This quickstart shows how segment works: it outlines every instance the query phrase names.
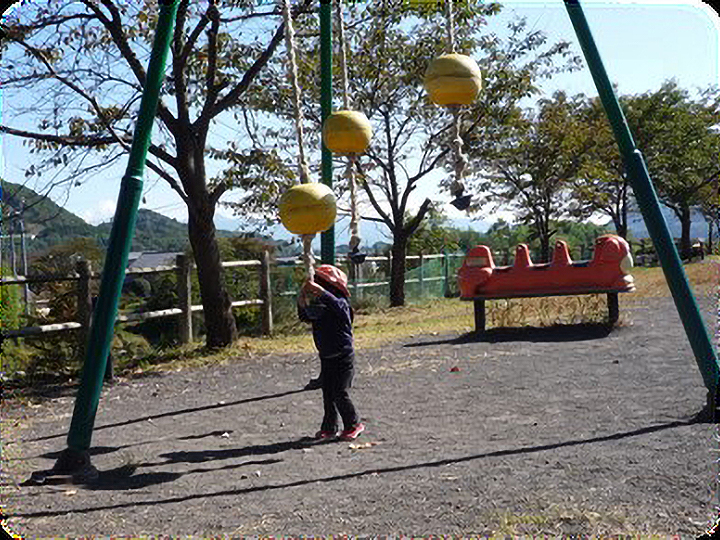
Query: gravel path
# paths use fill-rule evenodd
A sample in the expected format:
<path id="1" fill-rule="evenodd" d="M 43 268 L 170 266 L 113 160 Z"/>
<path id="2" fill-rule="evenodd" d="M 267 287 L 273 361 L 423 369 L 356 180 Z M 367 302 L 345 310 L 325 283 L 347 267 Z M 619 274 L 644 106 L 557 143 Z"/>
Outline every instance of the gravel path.
<path id="1" fill-rule="evenodd" d="M 25 537 L 97 535 L 192 535 L 463 534 L 606 534 L 647 533 L 700 535 L 716 516 L 716 427 L 691 420 L 704 404 L 705 390 L 675 308 L 668 297 L 637 304 L 621 296 L 621 326 L 609 333 L 602 328 L 576 326 L 491 332 L 482 341 L 465 336 L 420 336 L 381 349 L 358 351 L 358 373 L 352 395 L 368 429 L 356 443 L 311 444 L 306 438 L 320 427 L 321 392 L 299 390 L 318 367 L 314 355 L 268 355 L 207 368 L 180 371 L 120 382 L 104 391 L 93 437 L 93 463 L 102 472 L 96 485 L 19 485 L 32 471 L 50 468 L 64 446 L 74 401 L 64 396 L 26 409 L 9 402 L 3 406 L 12 428 L 6 434 L 2 500 L 10 528 Z M 717 304 L 700 299 L 714 333 Z"/>

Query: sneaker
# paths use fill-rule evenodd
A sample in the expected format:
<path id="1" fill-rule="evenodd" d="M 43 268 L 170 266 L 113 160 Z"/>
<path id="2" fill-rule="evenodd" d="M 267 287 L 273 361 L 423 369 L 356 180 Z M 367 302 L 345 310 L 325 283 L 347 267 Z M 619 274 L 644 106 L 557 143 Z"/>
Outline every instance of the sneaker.
<path id="1" fill-rule="evenodd" d="M 312 379 L 306 384 L 304 388 L 307 390 L 313 390 L 318 389 L 322 387 L 322 381 L 320 377 L 319 377 Z"/>
<path id="2" fill-rule="evenodd" d="M 355 440 L 364 430 L 365 428 L 364 424 L 359 422 L 356 425 L 349 429 L 344 430 L 339 436 L 340 440 L 347 441 Z"/>
<path id="3" fill-rule="evenodd" d="M 315 440 L 321 441 L 325 441 L 333 439 L 338 435 L 335 431 L 331 431 L 319 430 L 315 435 Z"/>

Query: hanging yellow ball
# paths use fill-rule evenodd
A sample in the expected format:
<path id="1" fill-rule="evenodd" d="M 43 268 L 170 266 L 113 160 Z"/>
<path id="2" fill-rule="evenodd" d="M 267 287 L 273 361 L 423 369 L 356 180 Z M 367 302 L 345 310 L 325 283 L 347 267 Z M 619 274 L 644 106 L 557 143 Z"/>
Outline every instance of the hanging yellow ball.
<path id="1" fill-rule="evenodd" d="M 334 224 L 336 216 L 336 199 L 331 189 L 327 185 L 313 182 L 294 186 L 282 195 L 279 204 L 280 221 L 289 232 L 296 234 L 313 234 L 325 231 Z"/>
<path id="2" fill-rule="evenodd" d="M 333 113 L 327 117 L 323 125 L 322 133 L 324 145 L 333 152 L 341 154 L 360 153 L 364 152 L 369 145 L 372 135 L 372 129 L 368 118 L 361 112 L 346 110 L 341 110 Z"/>
<path id="3" fill-rule="evenodd" d="M 482 87 L 482 75 L 476 62 L 468 56 L 454 53 L 442 55 L 434 59 L 427 68 L 424 78 L 424 85 L 432 102 L 442 106 L 450 106 L 469 105 L 475 100 Z"/>

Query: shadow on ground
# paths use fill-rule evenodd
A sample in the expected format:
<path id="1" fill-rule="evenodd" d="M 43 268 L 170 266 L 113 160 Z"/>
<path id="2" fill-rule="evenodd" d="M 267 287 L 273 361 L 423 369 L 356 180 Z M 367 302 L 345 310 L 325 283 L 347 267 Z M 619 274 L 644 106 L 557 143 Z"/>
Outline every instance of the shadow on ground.
<path id="1" fill-rule="evenodd" d="M 275 394 L 242 399 L 230 402 L 223 402 L 166 412 L 153 415 L 148 415 L 119 422 L 112 423 L 94 427 L 93 433 L 104 429 L 119 427 L 167 417 L 171 417 L 186 414 L 223 408 L 260 401 L 285 397 L 307 391 L 304 388 Z M 68 433 L 61 433 L 40 437 L 27 440 L 33 442 L 47 440 L 60 437 L 64 437 Z"/>
<path id="2" fill-rule="evenodd" d="M 686 420 L 676 420 L 632 430 L 589 438 L 571 440 L 535 446 L 526 446 L 438 460 L 369 469 L 352 473 L 318 478 L 310 478 L 290 482 L 257 486 L 207 493 L 198 493 L 169 498 L 138 501 L 130 501 L 96 507 L 83 507 L 70 510 L 75 513 L 82 514 L 98 511 L 176 503 L 194 499 L 234 496 L 255 492 L 284 489 L 375 475 L 438 467 L 490 458 L 529 454 L 567 447 L 618 440 L 690 425 L 696 422 L 693 418 Z M 151 485 L 171 482 L 186 474 L 208 472 L 212 470 L 232 469 L 253 464 L 269 464 L 281 461 L 269 459 L 229 465 L 213 469 L 193 469 L 181 472 L 154 472 L 134 474 L 138 467 L 152 466 L 156 464 L 133 464 L 106 471 L 101 471 L 97 480 L 82 487 L 91 490 L 102 490 L 117 491 L 143 488 Z M 208 459 L 225 459 L 238 456 L 274 453 L 306 446 L 310 442 L 306 438 L 269 445 L 259 445 L 219 452 L 214 451 L 193 453 L 193 458 Z M 23 518 L 48 517 L 67 514 L 68 509 L 8 514 L 6 518 Z M 186 460 L 186 452 L 163 454 L 173 461 L 196 461 L 196 459 Z M 55 484 L 68 483 L 59 478 L 51 481 Z"/>
<path id="3" fill-rule="evenodd" d="M 565 324 L 546 327 L 533 327 L 529 326 L 508 328 L 509 327 L 492 328 L 480 333 L 468 332 L 457 337 L 439 340 L 417 342 L 405 344 L 404 347 L 417 347 L 439 345 L 459 345 L 469 343 L 527 342 L 561 342 L 584 341 L 607 338 L 613 331 L 618 331 L 621 327 L 612 326 L 606 323 L 600 323 L 594 324 L 587 323 L 583 324 Z"/>

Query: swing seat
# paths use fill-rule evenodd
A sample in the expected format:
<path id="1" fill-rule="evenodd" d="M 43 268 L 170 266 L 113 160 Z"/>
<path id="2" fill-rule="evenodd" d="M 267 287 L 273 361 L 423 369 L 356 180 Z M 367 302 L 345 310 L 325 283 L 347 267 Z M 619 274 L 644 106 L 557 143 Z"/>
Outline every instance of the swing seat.
<path id="1" fill-rule="evenodd" d="M 466 196 L 461 196 L 454 199 L 450 202 L 456 209 L 461 210 L 468 210 L 471 200 L 471 195 L 464 195 Z"/>
<path id="2" fill-rule="evenodd" d="M 348 256 L 352 263 L 357 264 L 362 264 L 365 260 L 368 253 L 360 252 L 358 248 L 355 248 L 349 252 Z"/>

